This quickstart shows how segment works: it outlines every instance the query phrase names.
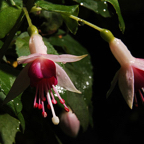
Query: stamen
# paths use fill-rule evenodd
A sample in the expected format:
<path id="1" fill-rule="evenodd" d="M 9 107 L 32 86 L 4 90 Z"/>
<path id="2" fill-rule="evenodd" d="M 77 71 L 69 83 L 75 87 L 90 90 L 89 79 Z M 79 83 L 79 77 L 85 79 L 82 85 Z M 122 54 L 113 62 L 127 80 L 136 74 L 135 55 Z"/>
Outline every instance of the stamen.
<path id="1" fill-rule="evenodd" d="M 60 119 L 56 116 L 53 106 L 53 105 L 51 101 L 51 99 L 48 91 L 47 93 L 47 97 L 49 104 L 51 108 L 52 114 L 53 116 L 52 121 L 54 124 L 58 124 L 60 122 L 58 120 Z"/>
<path id="2" fill-rule="evenodd" d="M 40 93 L 39 96 L 39 100 L 38 109 L 42 109 L 41 99 L 40 98 Z"/>
<path id="3" fill-rule="evenodd" d="M 52 98 L 52 102 L 53 104 L 57 104 L 57 101 L 55 99 L 51 89 L 48 83 L 48 88 L 50 91 L 51 96 Z"/>
<path id="4" fill-rule="evenodd" d="M 52 117 L 52 121 L 54 125 L 58 125 L 59 123 L 59 118 L 57 116 L 53 116 L 55 117 Z"/>
<path id="5" fill-rule="evenodd" d="M 136 94 L 134 94 L 134 104 L 137 108 L 138 106 L 138 102 L 136 96 Z"/>
<path id="6" fill-rule="evenodd" d="M 47 113 L 45 112 L 44 103 L 42 100 L 42 115 L 45 119 L 47 117 Z"/>
<path id="7" fill-rule="evenodd" d="M 66 105 L 64 108 L 66 112 L 69 112 L 69 109 Z"/>
<path id="8" fill-rule="evenodd" d="M 49 104 L 47 104 L 47 107 L 50 111 L 51 108 Z"/>
<path id="9" fill-rule="evenodd" d="M 61 98 L 61 97 L 54 86 L 53 84 L 52 86 L 54 91 L 57 95 L 60 101 L 60 103 L 64 105 L 64 107 L 65 111 L 69 112 L 69 110 L 65 103 L 65 100 Z"/>
<path id="10" fill-rule="evenodd" d="M 142 101 L 143 104 L 144 102 L 144 98 L 142 92 L 139 90 L 140 97 Z"/>
<path id="11" fill-rule="evenodd" d="M 34 101 L 34 108 L 37 108 L 38 107 L 38 103 L 36 102 L 37 98 L 38 87 L 36 87 L 36 91 Z"/>

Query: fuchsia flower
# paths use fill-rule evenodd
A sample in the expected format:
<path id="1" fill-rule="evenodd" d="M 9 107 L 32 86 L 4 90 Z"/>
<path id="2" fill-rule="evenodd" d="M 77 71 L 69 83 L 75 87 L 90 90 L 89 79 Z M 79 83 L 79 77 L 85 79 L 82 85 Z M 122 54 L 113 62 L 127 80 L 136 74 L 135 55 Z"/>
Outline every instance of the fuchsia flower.
<path id="1" fill-rule="evenodd" d="M 65 103 L 64 99 L 62 99 L 57 90 L 55 86 L 58 85 L 70 91 L 78 93 L 82 93 L 80 91 L 76 89 L 72 82 L 64 70 L 56 63 L 54 62 L 61 62 L 65 64 L 67 62 L 73 62 L 78 61 L 85 57 L 87 55 L 77 56 L 67 54 L 59 55 L 55 55 L 47 54 L 47 47 L 45 46 L 41 36 L 38 34 L 33 34 L 30 39 L 29 42 L 29 46 L 31 54 L 28 56 L 22 56 L 18 59 L 18 63 L 20 64 L 24 63 L 28 63 L 24 69 L 21 72 L 15 81 L 13 85 L 4 102 L 5 103 L 6 103 L 11 100 L 17 96 L 22 92 L 30 85 L 36 88 L 36 92 L 34 100 L 34 108 L 37 108 L 42 109 L 42 116 L 47 118 L 47 114 L 45 110 L 44 103 L 46 104 L 47 102 L 47 109 L 51 109 L 53 117 L 52 116 L 52 121 L 55 125 L 59 123 L 59 119 L 56 115 L 54 110 L 53 105 L 57 103 L 57 101 L 55 100 L 53 92 L 56 94 L 60 101 L 63 105 L 65 110 L 69 112 L 69 110 Z"/>
<path id="2" fill-rule="evenodd" d="M 80 122 L 76 116 L 75 113 L 73 113 L 71 109 L 70 110 L 69 112 L 65 112 L 65 111 L 61 113 L 60 118 L 60 126 L 64 133 L 71 137 L 76 137 L 78 134 L 80 127 Z"/>
<path id="3" fill-rule="evenodd" d="M 110 37 L 112 38 L 109 41 L 108 40 L 111 51 L 119 63 L 120 63 L 121 67 L 117 72 L 111 84 L 111 87 L 107 94 L 107 98 L 109 96 L 113 89 L 116 84 L 117 80 L 121 92 L 126 102 L 131 109 L 132 109 L 133 105 L 133 102 L 134 100 L 137 106 L 137 103 L 136 92 L 140 92 L 139 93 L 144 103 L 144 97 L 143 99 L 142 93 L 144 85 L 144 59 L 141 59 L 133 57 L 130 52 L 127 48 L 122 41 L 114 37 Z"/>

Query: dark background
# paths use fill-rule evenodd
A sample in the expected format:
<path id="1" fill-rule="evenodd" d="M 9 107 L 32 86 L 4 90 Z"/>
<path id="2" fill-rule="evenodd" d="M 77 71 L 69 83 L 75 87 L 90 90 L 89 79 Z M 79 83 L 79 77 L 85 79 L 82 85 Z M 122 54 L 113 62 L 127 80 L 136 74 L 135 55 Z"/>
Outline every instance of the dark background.
<path id="1" fill-rule="evenodd" d="M 106 94 L 109 88 L 110 88 L 110 84 L 116 72 L 120 67 L 119 63 L 115 59 L 110 51 L 108 44 L 100 37 L 99 32 L 85 25 L 80 27 L 77 33 L 74 37 L 84 46 L 86 47 L 89 52 L 91 56 L 91 60 L 93 65 L 94 78 L 93 89 L 93 98 L 92 98 L 94 109 L 93 113 L 94 121 L 94 128 L 89 130 L 85 135 L 78 143 L 101 144 L 126 144 L 143 143 L 144 127 L 144 107 L 143 103 L 138 96 L 138 102 L 139 106 L 137 107 L 134 106 L 132 110 L 129 108 L 124 100 L 122 95 L 117 85 L 112 93 L 108 99 L 106 99 Z M 114 35 L 116 37 L 122 40 L 131 52 L 134 57 L 140 58 L 144 58 L 144 48 L 143 44 L 144 40 L 144 0 L 119 0 L 119 2 L 123 18 L 124 18 L 126 29 L 123 35 L 118 26 L 118 21 L 116 13 L 110 18 L 104 18 L 92 12 L 90 12 L 86 20 L 95 24 L 101 27 L 109 29 Z M 83 16 L 82 12 L 86 9 L 82 8 L 81 7 L 79 16 Z"/>

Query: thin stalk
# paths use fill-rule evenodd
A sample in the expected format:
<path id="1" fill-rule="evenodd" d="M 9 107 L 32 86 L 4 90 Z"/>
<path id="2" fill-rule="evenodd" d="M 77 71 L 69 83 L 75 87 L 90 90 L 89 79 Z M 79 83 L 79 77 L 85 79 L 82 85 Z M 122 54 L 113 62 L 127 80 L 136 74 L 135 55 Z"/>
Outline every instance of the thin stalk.
<path id="1" fill-rule="evenodd" d="M 104 29 L 102 28 L 101 28 L 91 23 L 80 18 L 73 15 L 70 15 L 69 17 L 77 21 L 77 22 L 81 22 L 99 31 L 102 31 Z"/>
<path id="2" fill-rule="evenodd" d="M 32 26 L 32 23 L 27 10 L 24 6 L 23 9 L 23 10 L 25 14 L 29 27 Z"/>

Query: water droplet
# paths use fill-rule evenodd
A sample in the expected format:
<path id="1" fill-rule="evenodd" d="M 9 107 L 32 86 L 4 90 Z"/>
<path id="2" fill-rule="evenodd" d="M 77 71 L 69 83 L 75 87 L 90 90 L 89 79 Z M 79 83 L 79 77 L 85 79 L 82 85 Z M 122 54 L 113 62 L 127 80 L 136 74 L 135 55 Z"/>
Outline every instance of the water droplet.
<path id="1" fill-rule="evenodd" d="M 89 85 L 89 82 L 87 80 L 86 85 Z"/>
<path id="2" fill-rule="evenodd" d="M 15 100 L 10 100 L 13 102 Z"/>
<path id="3" fill-rule="evenodd" d="M 93 77 L 89 76 L 89 80 L 90 79 Z"/>
<path id="4" fill-rule="evenodd" d="M 84 84 L 83 89 L 86 89 L 86 86 Z"/>
<path id="5" fill-rule="evenodd" d="M 19 127 L 17 127 L 17 130 L 19 130 Z"/>
<path id="6" fill-rule="evenodd" d="M 19 103 L 15 104 L 18 105 L 19 105 Z"/>
<path id="7" fill-rule="evenodd" d="M 83 6 L 83 3 L 81 1 L 80 5 Z"/>
<path id="8" fill-rule="evenodd" d="M 106 12 L 106 9 L 103 9 L 104 12 Z"/>
<path id="9" fill-rule="evenodd" d="M 106 0 L 105 2 L 104 0 L 104 4 L 107 4 Z"/>

